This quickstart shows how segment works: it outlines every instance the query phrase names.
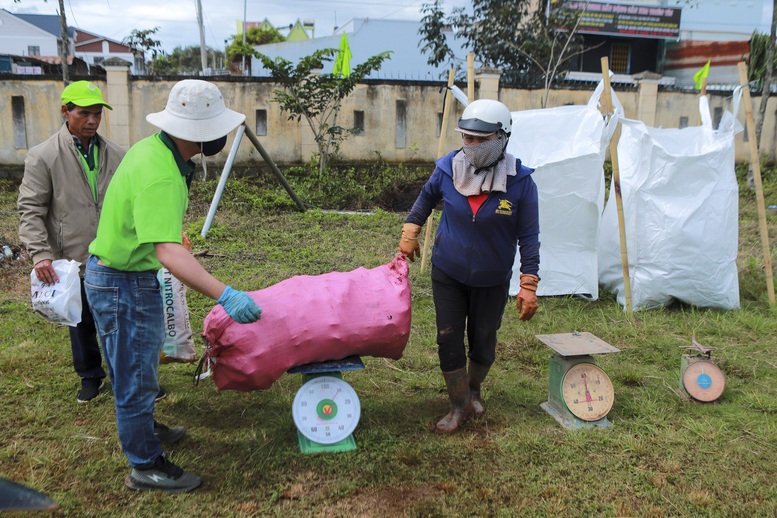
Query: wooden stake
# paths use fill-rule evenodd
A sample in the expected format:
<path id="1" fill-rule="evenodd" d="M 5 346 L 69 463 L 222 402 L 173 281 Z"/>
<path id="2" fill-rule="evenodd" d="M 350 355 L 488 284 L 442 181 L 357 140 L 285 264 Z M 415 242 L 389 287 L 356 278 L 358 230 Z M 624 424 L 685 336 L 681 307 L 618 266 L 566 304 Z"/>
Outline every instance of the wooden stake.
<path id="1" fill-rule="evenodd" d="M 449 72 L 448 85 L 448 90 L 446 93 L 438 147 L 437 158 L 442 157 L 444 152 L 444 146 L 449 115 L 452 108 L 452 103 L 454 99 L 453 95 L 449 88 L 454 85 L 455 73 L 455 69 L 452 68 Z M 421 266 L 420 271 L 424 272 L 430 241 L 431 243 L 431 233 L 434 220 L 434 208 L 427 220 L 421 259 Z"/>
<path id="2" fill-rule="evenodd" d="M 468 102 L 472 103 L 475 99 L 475 92 L 474 69 L 474 53 L 467 53 L 467 94 Z"/>
<path id="3" fill-rule="evenodd" d="M 620 181 L 617 148 L 617 139 L 614 132 L 610 144 L 610 149 L 612 165 L 612 176 L 611 189 L 614 189 L 618 220 L 622 267 L 623 273 L 626 308 L 628 314 L 632 315 L 632 301 L 629 270 L 625 226 L 622 197 Z M 611 89 L 609 73 L 608 57 L 602 57 L 601 62 L 604 90 L 602 97 L 604 104 L 605 114 L 608 118 L 613 111 L 611 96 Z"/>
<path id="4" fill-rule="evenodd" d="M 747 69 L 745 62 L 738 62 L 740 82 L 743 87 L 743 96 L 746 118 L 747 133 L 750 146 L 750 162 L 753 173 L 756 195 L 759 228 L 764 257 L 764 265 L 768 298 L 771 305 L 775 306 L 775 296 L 771 257 L 766 218 L 766 213 L 760 167 L 760 158 L 756 136 L 755 125 L 751 101 Z"/>

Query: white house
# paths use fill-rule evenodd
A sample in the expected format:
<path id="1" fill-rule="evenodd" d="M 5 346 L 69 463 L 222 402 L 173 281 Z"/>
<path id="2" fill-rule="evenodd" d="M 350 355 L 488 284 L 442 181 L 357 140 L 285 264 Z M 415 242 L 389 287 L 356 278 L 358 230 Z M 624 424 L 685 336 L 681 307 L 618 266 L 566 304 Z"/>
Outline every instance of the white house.
<path id="1" fill-rule="evenodd" d="M 0 53 L 18 56 L 31 56 L 35 57 L 46 56 L 60 56 L 60 42 L 59 33 L 54 34 L 29 21 L 28 17 L 40 15 L 15 15 L 4 9 L 0 9 Z"/>
<path id="2" fill-rule="evenodd" d="M 50 63 L 59 64 L 61 59 L 60 19 L 57 15 L 15 14 L 0 8 L 0 55 L 20 56 L 33 58 Z M 135 75 L 145 74 L 145 63 L 143 51 L 83 30 L 68 27 L 69 63 L 75 58 L 82 60 L 89 67 L 99 65 L 105 60 L 111 58 L 119 58 L 132 64 L 131 73 Z"/>

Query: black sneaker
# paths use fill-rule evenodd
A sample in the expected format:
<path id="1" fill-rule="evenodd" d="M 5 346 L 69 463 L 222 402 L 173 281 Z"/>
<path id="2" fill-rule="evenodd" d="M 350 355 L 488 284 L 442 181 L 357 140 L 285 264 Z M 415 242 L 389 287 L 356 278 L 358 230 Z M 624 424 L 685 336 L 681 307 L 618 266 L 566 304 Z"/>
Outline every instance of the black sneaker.
<path id="1" fill-rule="evenodd" d="M 154 434 L 158 437 L 160 441 L 169 444 L 173 444 L 185 436 L 186 428 L 182 426 L 171 428 L 161 423 L 154 420 Z"/>
<path id="2" fill-rule="evenodd" d="M 156 403 L 162 399 L 164 399 L 167 395 L 167 393 L 165 389 L 161 386 L 160 385 L 159 391 L 155 398 Z"/>
<path id="3" fill-rule="evenodd" d="M 81 388 L 78 393 L 77 400 L 80 403 L 86 403 L 97 397 L 104 386 L 104 380 L 99 378 L 82 378 L 81 383 Z"/>
<path id="4" fill-rule="evenodd" d="M 133 468 L 130 474 L 125 480 L 125 485 L 129 488 L 135 490 L 151 490 L 162 491 L 168 493 L 177 493 L 186 492 L 195 489 L 201 485 L 202 481 L 200 477 L 185 471 L 171 462 L 162 454 L 155 461 L 153 466 L 148 469 L 141 469 Z"/>

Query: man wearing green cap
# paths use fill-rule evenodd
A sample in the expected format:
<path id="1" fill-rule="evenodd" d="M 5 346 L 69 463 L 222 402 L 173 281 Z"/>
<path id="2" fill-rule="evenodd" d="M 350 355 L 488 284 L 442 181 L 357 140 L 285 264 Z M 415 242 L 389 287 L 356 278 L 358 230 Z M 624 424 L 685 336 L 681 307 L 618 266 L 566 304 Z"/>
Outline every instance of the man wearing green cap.
<path id="1" fill-rule="evenodd" d="M 78 81 L 66 86 L 61 96 L 64 123 L 57 133 L 42 143 L 30 149 L 25 160 L 24 174 L 18 197 L 18 208 L 20 215 L 19 236 L 32 258 L 37 279 L 52 286 L 59 280 L 52 266 L 52 259 L 70 259 L 80 262 L 82 276 L 86 263 L 89 243 L 95 238 L 104 196 L 110 181 L 125 153 L 124 149 L 97 134 L 104 108 L 113 109 L 103 98 L 100 89 L 89 81 Z M 81 380 L 81 387 L 77 397 L 78 402 L 85 403 L 98 396 L 105 375 L 95 326 L 82 284 L 82 320 L 77 326 L 69 328 L 74 367 Z"/>

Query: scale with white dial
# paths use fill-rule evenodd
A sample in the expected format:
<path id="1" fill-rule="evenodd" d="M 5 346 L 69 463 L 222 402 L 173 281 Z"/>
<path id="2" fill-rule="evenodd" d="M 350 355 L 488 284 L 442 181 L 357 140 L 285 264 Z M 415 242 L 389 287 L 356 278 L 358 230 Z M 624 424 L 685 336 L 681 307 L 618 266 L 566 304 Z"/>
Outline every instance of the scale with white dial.
<path id="1" fill-rule="evenodd" d="M 360 401 L 353 387 L 342 379 L 341 371 L 365 369 L 359 356 L 352 356 L 344 359 L 304 365 L 290 369 L 288 373 L 300 373 L 304 375 L 304 383 L 295 396 L 292 406 L 293 419 L 298 432 L 299 449 L 304 453 L 352 451 L 358 448 L 352 435 L 358 423 L 360 416 Z"/>
<path id="2" fill-rule="evenodd" d="M 575 333 L 547 335 L 535 335 L 539 340 L 556 352 L 550 359 L 549 390 L 548 401 L 539 405 L 560 424 L 566 428 L 598 427 L 603 428 L 612 426 L 606 417 L 614 404 L 614 389 L 611 381 L 603 369 L 597 365 L 593 355 L 611 353 L 620 351 L 590 333 Z"/>

